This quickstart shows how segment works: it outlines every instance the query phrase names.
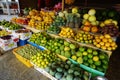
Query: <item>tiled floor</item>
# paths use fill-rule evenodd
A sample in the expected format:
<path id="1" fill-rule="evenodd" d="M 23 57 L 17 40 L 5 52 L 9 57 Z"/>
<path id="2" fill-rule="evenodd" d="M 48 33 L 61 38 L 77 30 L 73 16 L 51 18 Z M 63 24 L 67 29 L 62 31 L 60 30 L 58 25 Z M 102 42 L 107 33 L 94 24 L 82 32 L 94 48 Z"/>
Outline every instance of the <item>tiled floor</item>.
<path id="1" fill-rule="evenodd" d="M 27 67 L 22 63 L 16 59 L 14 55 L 13 55 L 11 51 L 8 52 L 4 54 L 5 55 L 0 56 L 0 80 L 50 80 L 48 78 L 44 76 L 33 68 L 29 68 Z"/>

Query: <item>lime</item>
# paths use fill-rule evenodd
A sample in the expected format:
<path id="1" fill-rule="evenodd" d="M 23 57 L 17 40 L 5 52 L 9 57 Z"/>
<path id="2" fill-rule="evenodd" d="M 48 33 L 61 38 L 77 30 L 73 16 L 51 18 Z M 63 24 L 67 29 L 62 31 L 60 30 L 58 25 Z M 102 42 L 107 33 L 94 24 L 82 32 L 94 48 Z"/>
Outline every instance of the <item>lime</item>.
<path id="1" fill-rule="evenodd" d="M 71 49 L 69 47 L 65 46 L 64 49 L 64 51 L 69 51 Z"/>
<path id="2" fill-rule="evenodd" d="M 92 59 L 88 59 L 88 63 L 91 64 L 93 64 L 93 60 Z"/>
<path id="3" fill-rule="evenodd" d="M 61 54 L 63 57 L 65 52 L 63 50 L 62 52 L 61 50 Z"/>
<path id="4" fill-rule="evenodd" d="M 76 56 L 78 57 L 82 56 L 82 52 L 78 51 L 77 53 L 76 51 Z"/>
<path id="5" fill-rule="evenodd" d="M 55 52 L 58 54 L 60 54 L 60 50 L 58 49 L 57 48 Z"/>
<path id="6" fill-rule="evenodd" d="M 87 62 L 82 63 L 86 66 L 89 66 L 89 63 Z"/>
<path id="7" fill-rule="evenodd" d="M 99 71 L 103 72 L 105 70 L 101 67 L 97 67 L 96 69 Z"/>
<path id="8" fill-rule="evenodd" d="M 88 54 L 88 58 L 91 58 L 89 59 L 93 58 L 93 54 Z"/>
<path id="9" fill-rule="evenodd" d="M 87 51 L 88 53 L 92 53 L 92 49 L 90 48 L 88 48 Z"/>
<path id="10" fill-rule="evenodd" d="M 102 60 L 102 62 L 103 64 L 108 65 L 108 61 L 104 60 Z"/>
<path id="11" fill-rule="evenodd" d="M 87 55 L 86 57 L 85 55 L 83 58 L 84 61 L 87 61 L 88 59 Z"/>
<path id="12" fill-rule="evenodd" d="M 103 60 L 104 58 L 105 60 L 105 56 L 101 54 L 100 53 L 99 58 Z"/>
<path id="13" fill-rule="evenodd" d="M 100 66 L 101 65 L 101 61 L 96 61 L 94 63 L 96 66 Z"/>
<path id="14" fill-rule="evenodd" d="M 76 48 L 74 44 L 70 44 L 70 46 L 68 46 L 72 49 L 75 49 Z"/>
<path id="15" fill-rule="evenodd" d="M 85 51 L 83 53 L 84 57 L 85 56 L 89 53 Z"/>
<path id="16" fill-rule="evenodd" d="M 83 63 L 83 61 L 82 57 L 79 57 L 77 60 L 78 63 L 81 64 Z"/>
<path id="17" fill-rule="evenodd" d="M 93 64 L 91 64 L 90 67 L 94 69 L 97 67 Z"/>
<path id="18" fill-rule="evenodd" d="M 99 57 L 97 56 L 93 56 L 93 61 L 99 61 Z"/>
<path id="19" fill-rule="evenodd" d="M 84 47 L 81 47 L 80 46 L 79 51 L 84 52 L 85 50 L 85 48 Z"/>
<path id="20" fill-rule="evenodd" d="M 76 55 L 72 55 L 71 59 L 72 58 L 74 60 L 78 59 L 77 58 Z"/>
<path id="21" fill-rule="evenodd" d="M 93 52 L 93 55 L 98 55 L 98 53 L 95 49 Z"/>
<path id="22" fill-rule="evenodd" d="M 64 45 L 60 46 L 60 49 L 61 51 L 64 50 Z"/>
<path id="23" fill-rule="evenodd" d="M 103 65 L 102 67 L 106 70 L 108 67 L 108 65 Z"/>

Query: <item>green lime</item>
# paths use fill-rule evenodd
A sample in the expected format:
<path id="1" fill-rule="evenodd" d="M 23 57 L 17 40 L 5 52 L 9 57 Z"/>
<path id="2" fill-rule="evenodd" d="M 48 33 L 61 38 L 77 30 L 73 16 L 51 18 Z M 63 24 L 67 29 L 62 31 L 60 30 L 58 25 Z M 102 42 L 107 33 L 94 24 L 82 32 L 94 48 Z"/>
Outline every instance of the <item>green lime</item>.
<path id="1" fill-rule="evenodd" d="M 93 49 L 89 48 L 87 50 L 88 53 L 92 53 L 93 51 Z"/>
<path id="2" fill-rule="evenodd" d="M 103 65 L 102 67 L 106 70 L 108 67 L 108 65 Z"/>
<path id="3" fill-rule="evenodd" d="M 77 53 L 76 51 L 76 55 L 77 57 L 81 57 L 82 56 L 82 52 L 78 51 Z"/>
<path id="4" fill-rule="evenodd" d="M 97 67 L 96 69 L 101 72 L 103 72 L 105 70 L 101 67 Z"/>
<path id="5" fill-rule="evenodd" d="M 108 61 L 104 60 L 102 60 L 102 62 L 103 64 L 108 65 Z"/>
<path id="6" fill-rule="evenodd" d="M 81 64 L 83 63 L 83 61 L 82 57 L 79 57 L 77 60 L 78 63 Z"/>
<path id="7" fill-rule="evenodd" d="M 87 61 L 88 59 L 87 55 L 86 57 L 85 55 L 83 58 L 83 61 Z"/>
<path id="8" fill-rule="evenodd" d="M 89 52 L 88 57 L 89 58 L 91 58 L 89 59 L 93 58 L 93 54 L 90 54 Z"/>
<path id="9" fill-rule="evenodd" d="M 93 64 L 90 64 L 90 67 L 94 69 L 97 67 Z"/>
<path id="10" fill-rule="evenodd" d="M 93 61 L 99 61 L 99 57 L 97 56 L 93 56 Z"/>
<path id="11" fill-rule="evenodd" d="M 93 64 L 93 60 L 92 59 L 88 59 L 88 63 L 91 64 Z"/>
<path id="12" fill-rule="evenodd" d="M 87 62 L 82 63 L 86 66 L 89 66 L 89 63 Z"/>
<path id="13" fill-rule="evenodd" d="M 80 52 L 84 52 L 85 51 L 85 47 L 80 47 L 79 50 Z"/>
<path id="14" fill-rule="evenodd" d="M 60 46 L 60 49 L 61 51 L 64 50 L 64 45 Z"/>
<path id="15" fill-rule="evenodd" d="M 96 66 L 100 66 L 101 65 L 101 61 L 96 61 L 94 63 Z"/>
<path id="16" fill-rule="evenodd" d="M 95 49 L 93 52 L 93 55 L 98 55 L 98 53 Z"/>
<path id="17" fill-rule="evenodd" d="M 100 59 L 105 59 L 105 56 L 101 54 L 99 56 Z"/>

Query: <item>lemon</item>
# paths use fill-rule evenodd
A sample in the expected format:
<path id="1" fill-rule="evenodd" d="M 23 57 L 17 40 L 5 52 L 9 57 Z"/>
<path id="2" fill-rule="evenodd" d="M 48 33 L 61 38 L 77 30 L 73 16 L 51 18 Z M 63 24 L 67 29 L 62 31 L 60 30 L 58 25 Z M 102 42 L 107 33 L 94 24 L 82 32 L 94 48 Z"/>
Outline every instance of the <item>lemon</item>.
<path id="1" fill-rule="evenodd" d="M 110 46 L 110 43 L 105 43 L 105 46 L 108 47 Z"/>
<path id="2" fill-rule="evenodd" d="M 104 44 L 104 42 L 100 42 L 100 45 L 103 46 Z"/>
<path id="3" fill-rule="evenodd" d="M 111 51 L 113 49 L 110 47 L 108 47 L 107 50 Z"/>
<path id="4" fill-rule="evenodd" d="M 105 38 L 102 39 L 103 42 L 107 42 L 108 40 Z"/>
<path id="5" fill-rule="evenodd" d="M 101 46 L 101 49 L 106 50 L 106 46 Z"/>
<path id="6" fill-rule="evenodd" d="M 93 61 L 99 61 L 99 57 L 98 56 L 94 56 L 93 59 Z"/>

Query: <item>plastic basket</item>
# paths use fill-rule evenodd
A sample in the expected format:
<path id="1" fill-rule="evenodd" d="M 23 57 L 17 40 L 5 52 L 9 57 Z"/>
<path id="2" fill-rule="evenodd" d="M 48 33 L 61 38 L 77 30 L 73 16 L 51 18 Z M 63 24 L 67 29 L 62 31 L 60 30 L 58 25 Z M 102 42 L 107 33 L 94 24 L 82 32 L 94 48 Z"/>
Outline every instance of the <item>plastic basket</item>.
<path id="1" fill-rule="evenodd" d="M 32 42 L 27 41 L 28 44 L 29 42 L 29 44 L 38 48 L 41 50 L 45 50 L 46 48 L 42 46 L 40 46 Z"/>
<path id="2" fill-rule="evenodd" d="M 19 61 L 20 61 L 28 67 L 29 67 L 29 68 L 33 66 L 30 62 L 31 61 L 27 59 L 16 53 L 17 50 L 23 47 L 19 47 L 17 48 L 12 51 L 13 53 Z M 26 44 L 25 46 L 27 46 Z"/>
<path id="3" fill-rule="evenodd" d="M 104 76 L 106 74 L 102 72 L 91 68 L 82 64 L 80 64 L 80 67 L 87 71 L 91 73 L 92 76 Z M 74 64 L 79 64 L 79 63 L 75 61 L 70 58 L 68 59 Z"/>
<path id="4" fill-rule="evenodd" d="M 21 46 L 23 46 L 27 44 L 27 40 L 29 39 L 23 40 L 19 39 L 18 45 Z"/>

